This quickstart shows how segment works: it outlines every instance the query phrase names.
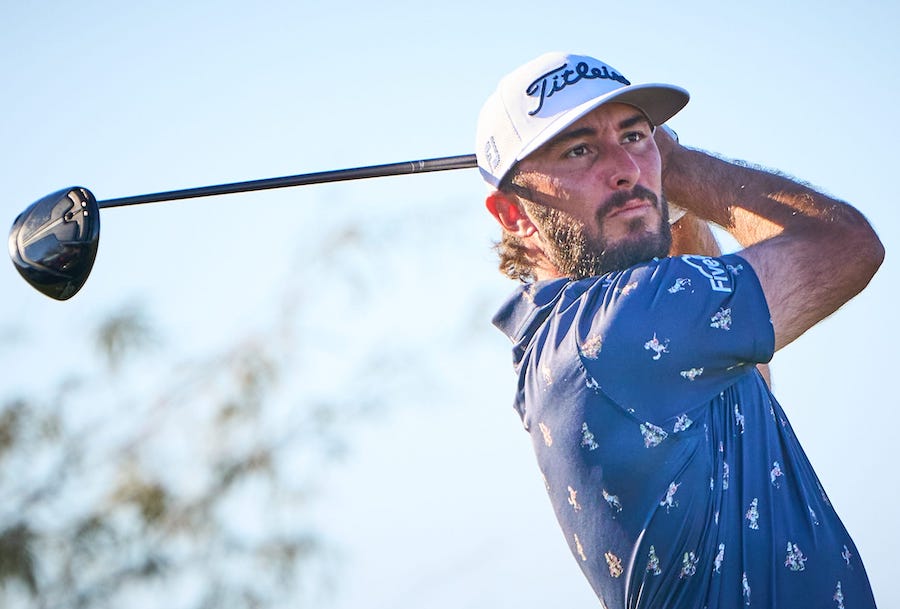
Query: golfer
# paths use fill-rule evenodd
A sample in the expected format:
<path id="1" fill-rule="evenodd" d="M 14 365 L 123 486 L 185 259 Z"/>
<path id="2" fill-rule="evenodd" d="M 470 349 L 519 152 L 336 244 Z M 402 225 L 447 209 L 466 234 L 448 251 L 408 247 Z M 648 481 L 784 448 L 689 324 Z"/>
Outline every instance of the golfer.
<path id="1" fill-rule="evenodd" d="M 531 438 L 549 497 L 572 553 L 605 608 L 788 608 L 871 609 L 875 604 L 862 560 L 758 367 L 863 289 L 882 263 L 884 247 L 859 211 L 791 179 L 681 146 L 662 125 L 688 102 L 687 92 L 672 85 L 631 83 L 620 71 L 592 57 L 550 53 L 529 62 L 502 79 L 479 115 L 476 150 L 480 172 L 491 188 L 485 204 L 504 231 L 498 247 L 501 271 L 522 283 L 493 321 L 511 339 L 518 381 L 514 404 Z M 705 222 L 723 226 L 744 249 L 735 254 L 710 257 L 711 241 Z M 670 226 L 670 202 L 687 212 Z M 779 117 L 789 134 L 791 117 Z"/>

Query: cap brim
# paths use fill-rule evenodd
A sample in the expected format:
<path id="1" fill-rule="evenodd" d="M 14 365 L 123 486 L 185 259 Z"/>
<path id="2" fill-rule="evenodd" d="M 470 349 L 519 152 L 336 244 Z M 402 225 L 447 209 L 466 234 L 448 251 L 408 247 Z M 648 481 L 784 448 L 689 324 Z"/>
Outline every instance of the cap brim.
<path id="1" fill-rule="evenodd" d="M 607 103 L 615 102 L 628 104 L 636 107 L 645 113 L 655 127 L 663 124 L 683 108 L 688 103 L 690 96 L 686 90 L 673 85 L 654 83 L 626 86 L 599 97 L 593 98 L 569 110 L 550 123 L 523 148 L 515 160 L 521 160 L 545 144 L 566 128 L 596 108 Z"/>

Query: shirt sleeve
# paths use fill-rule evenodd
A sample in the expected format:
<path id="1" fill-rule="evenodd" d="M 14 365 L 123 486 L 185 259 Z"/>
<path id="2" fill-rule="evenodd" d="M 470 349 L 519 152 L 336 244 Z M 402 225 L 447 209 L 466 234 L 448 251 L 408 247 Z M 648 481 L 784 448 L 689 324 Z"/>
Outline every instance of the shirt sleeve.
<path id="1" fill-rule="evenodd" d="M 658 415 L 671 414 L 658 412 L 661 403 L 675 404 L 672 408 L 678 409 L 709 400 L 735 381 L 739 375 L 755 373 L 755 364 L 769 361 L 774 353 L 774 333 L 767 304 L 757 276 L 748 263 L 735 254 L 716 258 L 688 255 L 655 261 L 609 276 L 591 285 L 579 300 L 578 330 L 579 354 L 586 372 L 609 397 L 627 409 L 651 411 Z"/>

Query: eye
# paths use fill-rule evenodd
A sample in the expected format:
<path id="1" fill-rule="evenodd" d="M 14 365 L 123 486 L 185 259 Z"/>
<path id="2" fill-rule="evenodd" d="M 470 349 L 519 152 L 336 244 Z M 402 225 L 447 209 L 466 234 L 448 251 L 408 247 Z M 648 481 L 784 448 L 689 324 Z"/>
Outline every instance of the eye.
<path id="1" fill-rule="evenodd" d="M 567 150 L 564 155 L 567 158 L 575 158 L 582 157 L 588 154 L 589 150 L 587 146 L 582 143 Z"/>
<path id="2" fill-rule="evenodd" d="M 623 143 L 635 143 L 644 140 L 648 135 L 641 131 L 633 131 L 625 134 L 623 138 Z"/>

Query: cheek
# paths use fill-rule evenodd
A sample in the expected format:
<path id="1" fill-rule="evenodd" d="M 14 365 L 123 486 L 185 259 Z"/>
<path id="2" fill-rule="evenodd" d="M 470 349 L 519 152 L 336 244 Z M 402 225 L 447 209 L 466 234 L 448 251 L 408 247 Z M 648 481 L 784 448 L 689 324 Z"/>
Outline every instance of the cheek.
<path id="1" fill-rule="evenodd" d="M 658 155 L 652 155 L 641 162 L 641 174 L 645 185 L 659 195 L 661 191 L 662 178 L 661 180 L 661 162 Z"/>

